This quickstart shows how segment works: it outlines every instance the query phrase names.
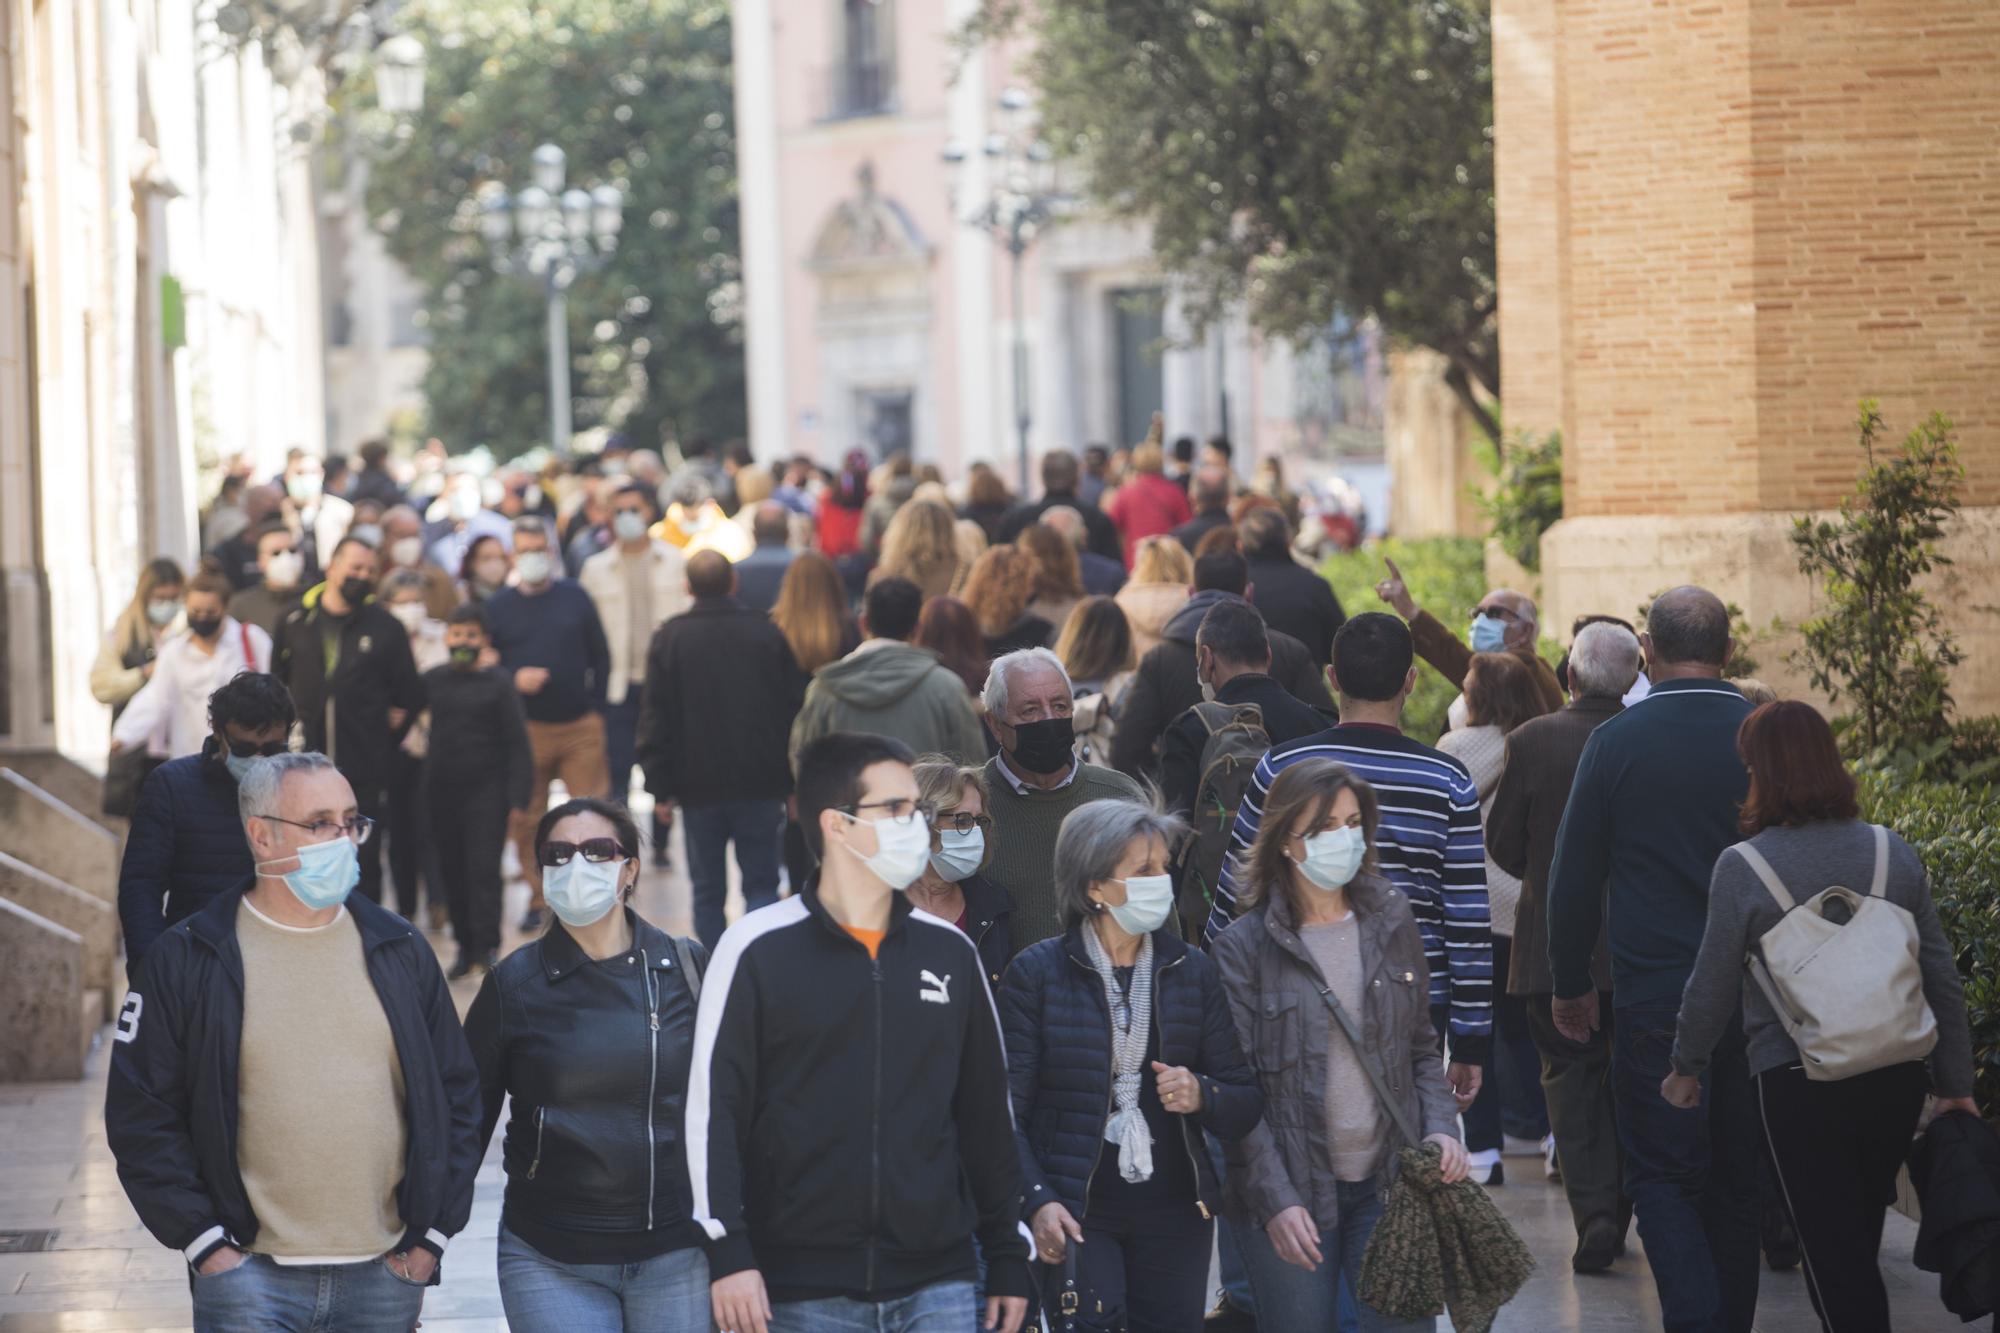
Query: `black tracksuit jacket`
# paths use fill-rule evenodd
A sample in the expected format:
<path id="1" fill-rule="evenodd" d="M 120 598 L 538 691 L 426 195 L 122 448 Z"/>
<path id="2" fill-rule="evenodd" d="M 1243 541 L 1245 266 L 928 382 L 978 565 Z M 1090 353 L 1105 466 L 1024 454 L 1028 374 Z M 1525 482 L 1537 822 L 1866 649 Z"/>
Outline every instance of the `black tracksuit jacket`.
<path id="1" fill-rule="evenodd" d="M 696 1031 L 685 1129 L 695 1218 L 707 1232 L 711 1279 L 757 1267 L 775 1301 L 841 1295 L 874 1302 L 975 1275 L 974 1234 L 989 1266 L 986 1291 L 993 1295 L 1030 1295 L 1026 1241 L 1020 1229 L 1020 1175 L 997 1015 L 974 944 L 953 926 L 912 908 L 899 893 L 877 958 L 827 914 L 812 884 L 800 895 L 749 914 L 723 935 L 704 979 Z"/>

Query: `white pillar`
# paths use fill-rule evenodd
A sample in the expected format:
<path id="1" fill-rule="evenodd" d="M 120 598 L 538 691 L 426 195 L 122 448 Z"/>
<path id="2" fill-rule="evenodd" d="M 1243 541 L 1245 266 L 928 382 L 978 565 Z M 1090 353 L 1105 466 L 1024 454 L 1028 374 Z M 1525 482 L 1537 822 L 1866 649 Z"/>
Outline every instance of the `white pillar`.
<path id="1" fill-rule="evenodd" d="M 782 204 L 778 175 L 773 17 L 771 0 L 734 0 L 732 35 L 744 304 L 744 327 L 750 445 L 754 455 L 766 461 L 792 452 L 785 343 L 784 266 L 780 224 Z"/>
<path id="2" fill-rule="evenodd" d="M 982 46 L 969 53 L 948 93 L 949 136 L 968 148 L 966 160 L 956 169 L 957 195 L 948 234 L 939 238 L 949 257 L 951 373 L 954 377 L 958 419 L 947 427 L 956 434 L 944 452 L 949 473 L 961 475 L 974 460 L 991 461 L 1014 486 L 1012 399 L 995 397 L 1011 362 L 1011 341 L 1004 346 L 994 316 L 995 261 L 1003 252 L 992 240 L 960 221 L 989 191 L 988 159 L 978 150 L 985 136 L 989 97 L 986 56 Z M 975 0 L 951 0 L 945 25 L 955 29 L 976 9 Z"/>

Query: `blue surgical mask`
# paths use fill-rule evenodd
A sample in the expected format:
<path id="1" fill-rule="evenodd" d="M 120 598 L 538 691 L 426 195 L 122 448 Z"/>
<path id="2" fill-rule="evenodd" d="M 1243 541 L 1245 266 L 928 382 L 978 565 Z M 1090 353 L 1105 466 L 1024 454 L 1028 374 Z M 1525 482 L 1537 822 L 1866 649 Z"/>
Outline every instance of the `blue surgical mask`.
<path id="1" fill-rule="evenodd" d="M 598 863 L 589 862 L 579 852 L 563 865 L 548 868 L 544 874 L 544 896 L 551 910 L 567 925 L 579 928 L 588 926 L 603 918 L 618 903 L 623 862 L 613 861 Z"/>
<path id="2" fill-rule="evenodd" d="M 253 765 L 264 756 L 256 755 L 240 757 L 225 749 L 223 753 L 224 766 L 234 780 L 240 783 Z"/>
<path id="3" fill-rule="evenodd" d="M 1106 904 L 1108 911 L 1120 927 L 1131 935 L 1149 935 L 1165 924 L 1175 902 L 1171 876 L 1161 875 L 1128 877 L 1124 880 L 1127 896 L 1125 904 Z"/>
<path id="4" fill-rule="evenodd" d="M 963 832 L 951 829 L 940 830 L 940 847 L 931 853 L 931 866 L 943 879 L 953 882 L 962 881 L 976 872 L 984 858 L 985 850 L 984 834 L 982 829 L 976 827 Z"/>
<path id="5" fill-rule="evenodd" d="M 284 882 L 304 906 L 316 912 L 340 905 L 359 882 L 360 874 L 356 844 L 344 833 L 327 841 L 300 847 L 295 854 L 300 867 L 281 876 Z M 265 867 L 291 858 L 277 860 L 258 863 L 260 873 Z"/>
<path id="6" fill-rule="evenodd" d="M 1473 618 L 1470 635 L 1470 645 L 1474 652 L 1486 653 L 1502 651 L 1505 647 L 1506 625 L 1498 619 L 1481 613 Z"/>
<path id="7" fill-rule="evenodd" d="M 1365 859 L 1367 848 L 1365 834 L 1361 828 L 1345 826 L 1316 833 L 1304 839 L 1305 858 L 1300 864 L 1301 872 L 1314 886 L 1328 892 L 1340 890 L 1353 880 Z"/>

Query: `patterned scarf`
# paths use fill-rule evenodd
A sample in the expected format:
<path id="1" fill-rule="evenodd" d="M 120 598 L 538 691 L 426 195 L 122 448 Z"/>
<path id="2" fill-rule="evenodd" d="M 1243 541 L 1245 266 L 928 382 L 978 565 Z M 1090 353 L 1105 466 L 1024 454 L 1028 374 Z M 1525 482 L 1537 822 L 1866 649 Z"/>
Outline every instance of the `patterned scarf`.
<path id="1" fill-rule="evenodd" d="M 1112 1072 L 1115 1109 L 1107 1121 L 1103 1137 L 1119 1149 L 1121 1174 L 1128 1183 L 1149 1180 L 1153 1172 L 1153 1137 L 1138 1104 L 1149 1033 L 1152 1025 L 1153 947 L 1150 936 L 1143 937 L 1129 990 L 1119 988 L 1113 964 L 1094 927 L 1087 925 L 1082 932 L 1089 957 L 1101 980 L 1112 1021 Z"/>

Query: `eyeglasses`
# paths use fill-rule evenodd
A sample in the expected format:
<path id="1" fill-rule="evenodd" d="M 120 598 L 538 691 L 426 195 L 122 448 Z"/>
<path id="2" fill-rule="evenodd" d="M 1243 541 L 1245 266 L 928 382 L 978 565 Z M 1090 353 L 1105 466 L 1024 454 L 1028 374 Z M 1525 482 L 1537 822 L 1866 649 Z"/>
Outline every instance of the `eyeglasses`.
<path id="1" fill-rule="evenodd" d="M 876 809 L 886 810 L 888 821 L 900 825 L 908 825 L 920 816 L 928 824 L 936 817 L 936 803 L 898 798 L 886 801 L 861 803 L 841 808 L 841 812 L 858 819 L 860 810 Z"/>
<path id="2" fill-rule="evenodd" d="M 264 743 L 229 741 L 228 747 L 230 754 L 239 759 L 248 759 L 254 757 L 271 757 L 287 752 L 289 747 L 284 739 Z"/>
<path id="3" fill-rule="evenodd" d="M 539 863 L 545 867 L 559 867 L 567 864 L 580 852 L 587 863 L 602 864 L 629 859 L 633 854 L 626 851 L 616 839 L 608 837 L 585 839 L 581 844 L 562 841 L 549 841 L 542 846 L 539 856 Z"/>
<path id="4" fill-rule="evenodd" d="M 303 822 L 265 815 L 260 817 L 309 831 L 315 842 L 327 841 L 339 834 L 343 834 L 359 845 L 365 843 L 372 834 L 376 821 L 368 817 L 357 816 L 343 822 L 323 820 Z"/>
<path id="5" fill-rule="evenodd" d="M 990 831 L 992 820 L 984 815 L 975 815 L 965 812 L 956 811 L 936 814 L 932 819 L 933 826 L 940 831 L 951 831 L 961 834 L 969 833 L 976 828 L 983 833 Z"/>

